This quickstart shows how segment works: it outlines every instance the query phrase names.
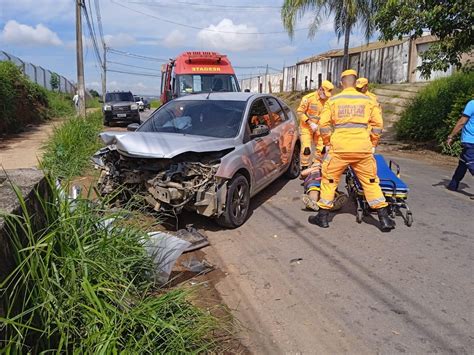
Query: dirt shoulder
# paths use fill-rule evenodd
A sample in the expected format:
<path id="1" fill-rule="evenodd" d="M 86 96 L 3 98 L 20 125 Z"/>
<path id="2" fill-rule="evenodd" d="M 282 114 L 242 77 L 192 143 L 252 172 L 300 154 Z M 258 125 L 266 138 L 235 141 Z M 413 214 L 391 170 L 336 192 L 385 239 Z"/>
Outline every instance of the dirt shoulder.
<path id="1" fill-rule="evenodd" d="M 39 160 L 42 156 L 43 153 L 42 148 L 52 134 L 55 126 L 59 125 L 62 121 L 62 119 L 55 119 L 39 125 L 29 126 L 24 132 L 4 137 L 0 137 L 0 166 L 6 169 L 13 169 L 37 167 Z"/>

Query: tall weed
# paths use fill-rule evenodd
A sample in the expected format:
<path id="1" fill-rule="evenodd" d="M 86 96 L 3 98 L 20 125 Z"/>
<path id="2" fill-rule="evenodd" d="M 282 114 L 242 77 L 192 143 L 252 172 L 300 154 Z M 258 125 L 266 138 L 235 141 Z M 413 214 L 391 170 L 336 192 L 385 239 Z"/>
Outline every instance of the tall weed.
<path id="1" fill-rule="evenodd" d="M 54 130 L 52 137 L 46 144 L 41 166 L 55 178 L 59 177 L 68 179 L 81 173 L 88 164 L 91 155 L 100 148 L 100 144 L 98 135 L 102 127 L 102 120 L 101 111 L 89 114 L 85 119 L 73 116 L 69 118 Z"/>
<path id="2" fill-rule="evenodd" d="M 22 216 L 3 215 L 9 232 L 10 246 L 16 267 L 7 278 L 0 283 L 1 297 L 6 315 L 0 319 L 1 348 L 8 353 L 40 353 L 44 352 L 88 354 L 145 353 L 165 353 L 206 352 L 215 346 L 212 334 L 218 327 L 218 322 L 206 312 L 195 307 L 188 301 L 189 291 L 175 289 L 161 295 L 156 295 L 151 275 L 152 261 L 145 251 L 144 245 L 147 235 L 127 225 L 104 228 L 106 219 L 113 217 L 123 217 L 119 211 L 112 215 L 106 215 L 105 202 L 93 203 L 85 198 L 72 201 L 65 197 L 62 191 L 51 184 L 51 195 L 49 199 L 37 195 L 42 209 L 35 212 L 45 215 L 47 228 L 35 232 L 33 225 L 34 216 L 28 213 L 26 203 L 17 188 L 16 192 L 22 209 Z"/>

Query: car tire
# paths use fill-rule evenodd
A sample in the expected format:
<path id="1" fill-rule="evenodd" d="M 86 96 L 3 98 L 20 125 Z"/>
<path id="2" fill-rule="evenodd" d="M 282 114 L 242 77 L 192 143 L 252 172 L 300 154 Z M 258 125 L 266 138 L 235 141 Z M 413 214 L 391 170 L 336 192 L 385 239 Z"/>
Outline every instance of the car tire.
<path id="1" fill-rule="evenodd" d="M 216 221 L 220 226 L 233 229 L 238 227 L 244 224 L 248 217 L 250 205 L 250 186 L 247 178 L 240 174 L 236 174 L 229 182 L 226 197 L 225 209 L 222 215 L 217 218 Z"/>
<path id="2" fill-rule="evenodd" d="M 299 143 L 296 143 L 293 152 L 290 164 L 286 172 L 285 171 L 285 176 L 289 179 L 294 179 L 300 176 L 300 147 Z"/>

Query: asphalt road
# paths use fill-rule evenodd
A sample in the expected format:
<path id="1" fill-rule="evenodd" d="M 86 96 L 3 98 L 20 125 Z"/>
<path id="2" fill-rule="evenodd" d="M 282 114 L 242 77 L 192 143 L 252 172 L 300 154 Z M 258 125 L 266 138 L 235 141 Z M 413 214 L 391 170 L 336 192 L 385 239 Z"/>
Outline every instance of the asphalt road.
<path id="1" fill-rule="evenodd" d="M 409 200 L 415 219 L 414 225 L 409 229 L 398 216 L 396 230 L 387 234 L 379 232 L 374 218 L 368 216 L 362 224 L 355 223 L 355 207 L 350 203 L 333 218 L 330 228 L 323 230 L 306 222 L 310 213 L 301 209 L 300 196 L 302 189 L 298 180 L 288 181 L 281 179 L 255 197 L 252 203 L 252 213 L 246 224 L 235 230 L 222 230 L 204 218 L 189 214 L 184 215 L 180 223 L 193 223 L 206 232 L 212 244 L 206 251 L 208 259 L 226 274 L 216 285 L 224 300 L 241 322 L 243 343 L 254 353 L 277 354 L 289 353 L 320 354 L 353 353 L 357 354 L 380 353 L 450 353 L 465 354 L 474 352 L 473 320 L 474 230 L 474 200 L 468 198 L 474 194 L 474 180 L 467 175 L 462 193 L 449 192 L 443 186 L 452 174 L 452 168 L 406 158 L 396 158 L 402 168 L 402 177 L 411 189 Z"/>

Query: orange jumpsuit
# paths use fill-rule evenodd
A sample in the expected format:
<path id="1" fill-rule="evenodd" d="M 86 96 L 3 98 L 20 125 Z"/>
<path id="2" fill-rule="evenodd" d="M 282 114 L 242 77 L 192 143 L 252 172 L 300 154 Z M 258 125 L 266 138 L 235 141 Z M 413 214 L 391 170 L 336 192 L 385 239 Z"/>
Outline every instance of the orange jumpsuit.
<path id="1" fill-rule="evenodd" d="M 325 146 L 331 145 L 329 151 L 323 162 L 322 174 L 321 195 L 318 204 L 321 209 L 328 209 L 332 207 L 336 189 L 342 174 L 349 165 L 353 168 L 362 185 L 366 199 L 370 207 L 376 209 L 388 206 L 379 185 L 376 163 L 372 153 L 372 148 L 378 144 L 383 127 L 383 123 L 379 106 L 370 98 L 352 88 L 346 88 L 340 94 L 336 95 L 328 100 L 321 114 L 320 125 L 320 132 Z M 371 127 L 370 133 L 367 127 Z"/>
<path id="2" fill-rule="evenodd" d="M 316 148 L 316 150 L 313 161 L 318 163 L 321 159 L 321 155 L 324 145 L 320 137 L 319 130 L 313 133 L 313 132 L 308 123 L 310 121 L 319 124 L 320 115 L 326 101 L 321 99 L 317 91 L 304 96 L 297 110 L 297 114 L 299 119 L 300 129 L 301 150 L 300 163 L 302 167 L 306 167 L 310 166 L 312 162 L 311 155 L 311 149 L 314 141 Z"/>

